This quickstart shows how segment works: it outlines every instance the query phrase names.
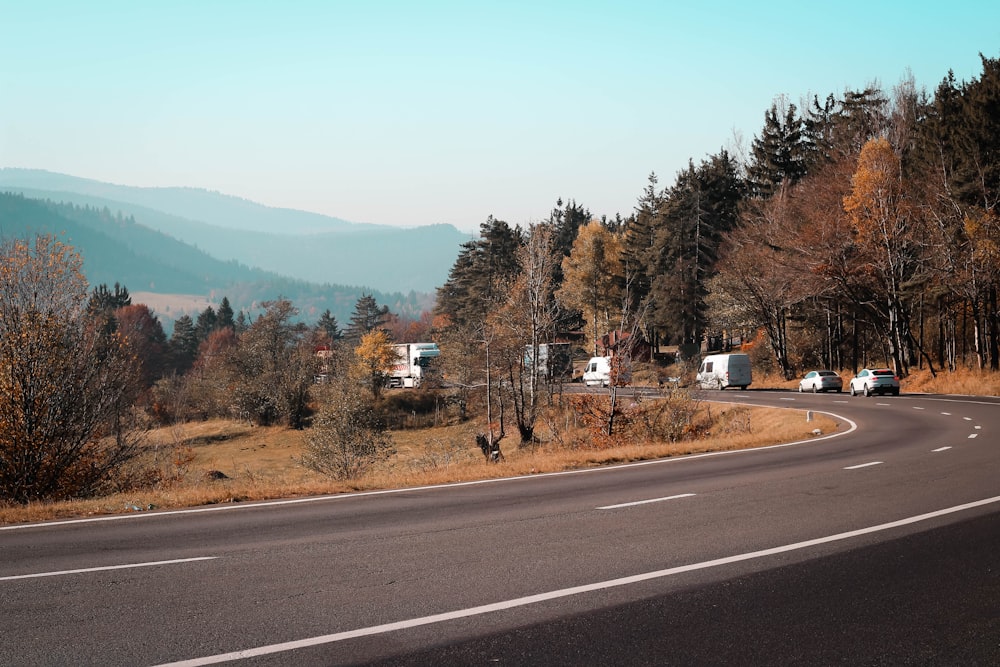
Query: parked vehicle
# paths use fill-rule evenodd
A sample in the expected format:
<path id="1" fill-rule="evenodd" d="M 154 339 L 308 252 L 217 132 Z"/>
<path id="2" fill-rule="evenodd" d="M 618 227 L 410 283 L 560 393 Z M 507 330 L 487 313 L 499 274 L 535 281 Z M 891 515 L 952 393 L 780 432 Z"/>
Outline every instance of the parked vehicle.
<path id="1" fill-rule="evenodd" d="M 583 374 L 583 382 L 585 386 L 608 386 L 610 383 L 611 361 L 611 357 L 592 357 L 588 362 Z"/>
<path id="2" fill-rule="evenodd" d="M 890 394 L 898 396 L 900 392 L 900 386 L 899 379 L 891 369 L 869 369 L 865 368 L 850 380 L 850 396 L 855 396 L 862 392 L 865 396 Z"/>
<path id="3" fill-rule="evenodd" d="M 801 392 L 810 391 L 814 393 L 828 391 L 832 390 L 841 393 L 843 386 L 843 380 L 835 371 L 829 370 L 815 370 L 806 374 L 799 384 L 798 391 Z"/>
<path id="4" fill-rule="evenodd" d="M 441 355 L 436 343 L 409 343 L 394 345 L 398 360 L 391 370 L 387 382 L 387 386 L 399 388 L 412 388 L 419 387 L 426 375 L 432 359 Z"/>
<path id="5" fill-rule="evenodd" d="M 716 389 L 723 390 L 727 387 L 734 386 L 745 390 L 752 382 L 751 362 L 749 356 L 744 353 L 709 355 L 705 357 L 700 366 L 696 377 L 696 383 L 703 389 Z"/>

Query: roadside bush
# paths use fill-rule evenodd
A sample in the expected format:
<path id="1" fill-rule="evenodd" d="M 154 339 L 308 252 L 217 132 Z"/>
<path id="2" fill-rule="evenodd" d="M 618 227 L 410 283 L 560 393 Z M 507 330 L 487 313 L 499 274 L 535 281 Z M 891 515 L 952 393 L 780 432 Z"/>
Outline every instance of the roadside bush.
<path id="1" fill-rule="evenodd" d="M 648 441 L 676 442 L 690 434 L 693 421 L 698 409 L 699 402 L 692 397 L 689 391 L 678 387 L 668 386 L 657 400 L 645 401 L 634 410 L 633 421 Z"/>
<path id="2" fill-rule="evenodd" d="M 305 439 L 305 451 L 300 463 L 308 468 L 338 480 L 345 480 L 359 477 L 374 465 L 391 457 L 395 452 L 394 444 L 369 396 L 360 394 L 354 385 L 342 380 L 335 380 L 325 387 L 323 405 Z"/>

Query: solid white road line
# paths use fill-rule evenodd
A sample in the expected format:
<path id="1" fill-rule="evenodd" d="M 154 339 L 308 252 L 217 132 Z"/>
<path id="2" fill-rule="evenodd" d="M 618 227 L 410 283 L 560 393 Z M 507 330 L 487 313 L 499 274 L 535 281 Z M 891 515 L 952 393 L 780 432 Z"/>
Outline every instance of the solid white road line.
<path id="1" fill-rule="evenodd" d="M 874 461 L 866 463 L 852 466 L 845 467 L 844 470 L 854 470 L 874 466 L 884 464 L 880 461 Z"/>
<path id="2" fill-rule="evenodd" d="M 696 494 L 690 493 L 685 493 L 671 496 L 644 500 L 606 506 L 597 507 L 598 510 L 605 510 L 636 506 L 646 504 L 666 501 L 694 496 Z"/>
<path id="3" fill-rule="evenodd" d="M 179 559 L 162 561 L 128 564 L 59 571 L 37 573 L 9 576 L 0 576 L 0 581 L 7 581 L 23 579 L 47 577 L 115 570 L 129 569 L 147 567 L 187 563 L 201 561 L 212 560 L 219 557 L 197 557 L 195 558 Z"/>
<path id="4" fill-rule="evenodd" d="M 162 664 L 158 667 L 195 667 L 257 657 L 363 637 L 376 635 L 526 606 L 552 600 L 623 586 L 775 555 L 845 540 L 864 535 L 885 531 L 1000 502 L 998 496 L 873 526 L 796 543 L 665 569 L 589 584 L 458 610 L 369 627 L 227 653 Z"/>

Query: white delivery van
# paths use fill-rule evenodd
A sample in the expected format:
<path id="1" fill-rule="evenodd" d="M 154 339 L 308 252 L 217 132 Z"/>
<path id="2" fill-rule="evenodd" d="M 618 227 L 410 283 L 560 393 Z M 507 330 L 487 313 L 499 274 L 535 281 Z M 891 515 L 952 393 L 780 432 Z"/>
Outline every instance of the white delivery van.
<path id="1" fill-rule="evenodd" d="M 584 370 L 582 379 L 585 386 L 608 386 L 610 383 L 610 357 L 591 357 Z"/>
<path id="2" fill-rule="evenodd" d="M 717 389 L 722 390 L 727 387 L 734 386 L 745 390 L 752 382 L 751 365 L 749 355 L 742 353 L 708 355 L 703 360 L 696 376 L 696 383 L 703 389 Z"/>

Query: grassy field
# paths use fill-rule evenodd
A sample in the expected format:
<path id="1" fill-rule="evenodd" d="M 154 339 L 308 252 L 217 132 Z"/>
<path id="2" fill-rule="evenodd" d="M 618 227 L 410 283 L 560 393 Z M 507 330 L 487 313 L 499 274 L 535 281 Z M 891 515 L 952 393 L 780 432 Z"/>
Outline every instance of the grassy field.
<path id="1" fill-rule="evenodd" d="M 512 436 L 502 442 L 506 461 L 489 465 L 473 442 L 475 434 L 483 426 L 475 421 L 433 428 L 393 431 L 397 455 L 360 479 L 340 483 L 305 468 L 300 463 L 306 432 L 277 427 L 258 427 L 227 420 L 186 423 L 150 432 L 147 443 L 148 460 L 160 470 L 162 481 L 148 489 L 88 500 L 20 506 L 0 505 L 1 524 L 160 509 L 415 486 L 567 470 L 710 451 L 746 448 L 813 438 L 814 428 L 830 434 L 840 426 L 825 415 L 816 415 L 814 422 L 806 422 L 803 411 L 751 408 L 704 403 L 700 409 L 710 411 L 711 428 L 679 443 L 636 442 L 613 448 L 600 449 L 586 446 L 587 436 L 563 413 L 540 421 L 538 445 L 520 448 Z M 916 371 L 902 381 L 903 393 L 918 392 L 1000 396 L 1000 375 L 970 371 L 933 375 L 926 371 Z M 758 376 L 753 387 L 796 390 L 798 381 Z"/>
<path id="2" fill-rule="evenodd" d="M 307 469 L 299 463 L 307 432 L 278 427 L 258 427 L 225 419 L 182 424 L 150 431 L 147 441 L 147 461 L 159 469 L 162 481 L 146 489 L 94 499 L 23 506 L 0 505 L 0 524 L 282 498 L 342 493 L 354 491 L 409 487 L 577 469 L 702 452 L 754 447 L 815 437 L 814 430 L 831 433 L 840 426 L 822 414 L 807 422 L 803 411 L 726 406 L 704 403 L 698 422 L 713 426 L 679 443 L 633 442 L 610 448 L 587 447 L 587 434 L 564 413 L 542 420 L 538 429 L 539 444 L 519 448 L 513 435 L 502 441 L 505 460 L 498 464 L 486 463 L 473 438 L 482 426 L 473 420 L 462 424 L 391 432 L 397 455 L 361 478 L 339 482 Z"/>

